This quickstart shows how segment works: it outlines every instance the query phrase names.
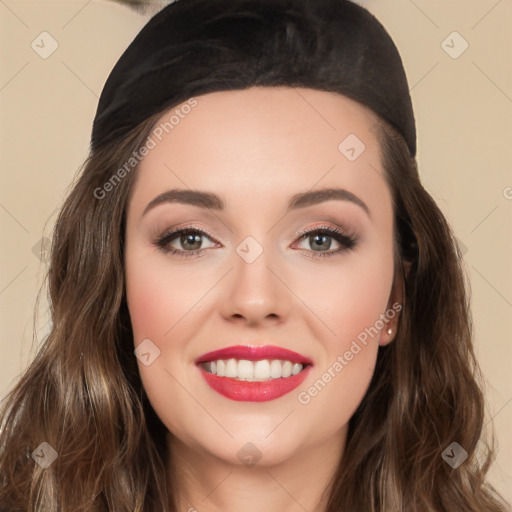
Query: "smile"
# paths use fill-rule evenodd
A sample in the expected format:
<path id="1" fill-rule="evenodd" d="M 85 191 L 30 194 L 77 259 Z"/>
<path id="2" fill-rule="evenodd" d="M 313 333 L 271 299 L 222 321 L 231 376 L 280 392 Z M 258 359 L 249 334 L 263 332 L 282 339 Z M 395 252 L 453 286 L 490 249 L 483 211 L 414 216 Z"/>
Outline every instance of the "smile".
<path id="1" fill-rule="evenodd" d="M 251 382 L 271 379 L 284 378 L 288 378 L 299 373 L 303 370 L 303 365 L 299 363 L 292 363 L 291 361 L 271 360 L 266 359 L 257 361 L 239 360 L 233 358 L 226 360 L 218 360 L 200 364 L 208 372 L 216 375 L 220 377 L 228 377 Z"/>
<path id="2" fill-rule="evenodd" d="M 237 401 L 246 401 L 261 402 L 276 399 L 290 392 L 301 384 L 306 377 L 312 365 L 312 360 L 294 352 L 274 346 L 253 347 L 247 346 L 234 346 L 205 354 L 195 361 L 207 384 L 215 391 L 227 398 Z"/>

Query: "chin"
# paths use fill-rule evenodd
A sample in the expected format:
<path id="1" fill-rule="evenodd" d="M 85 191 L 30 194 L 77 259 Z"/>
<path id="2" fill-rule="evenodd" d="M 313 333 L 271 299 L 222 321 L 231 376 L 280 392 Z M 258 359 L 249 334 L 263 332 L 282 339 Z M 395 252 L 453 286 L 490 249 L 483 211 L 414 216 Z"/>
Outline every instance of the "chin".
<path id="1" fill-rule="evenodd" d="M 275 429 L 276 424 L 274 420 L 272 428 L 262 427 L 261 423 L 253 428 L 238 428 L 230 426 L 229 430 L 233 437 L 228 439 L 225 435 L 221 441 L 219 436 L 204 438 L 204 430 L 198 429 L 194 426 L 189 429 L 180 426 L 175 433 L 169 432 L 169 438 L 183 447 L 186 446 L 202 456 L 210 456 L 225 464 L 243 467 L 253 467 L 255 464 L 260 467 L 270 467 L 282 464 L 292 459 L 300 454 L 307 443 L 308 436 L 306 432 L 291 431 L 290 425 L 283 429 L 279 427 Z"/>
<path id="2" fill-rule="evenodd" d="M 232 465 L 251 468 L 255 466 L 269 468 L 283 464 L 291 460 L 300 453 L 300 447 L 294 440 L 277 438 L 275 440 L 254 438 L 252 441 L 248 436 L 245 441 L 236 440 L 229 446 L 216 446 L 211 448 L 216 451 L 211 454 L 222 460 L 226 463 Z"/>

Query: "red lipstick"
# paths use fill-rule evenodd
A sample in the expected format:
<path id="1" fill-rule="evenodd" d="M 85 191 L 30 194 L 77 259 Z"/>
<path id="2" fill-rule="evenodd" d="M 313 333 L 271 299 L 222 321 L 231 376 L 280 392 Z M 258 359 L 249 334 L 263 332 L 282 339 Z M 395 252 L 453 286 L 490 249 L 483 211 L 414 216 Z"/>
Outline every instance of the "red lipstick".
<path id="1" fill-rule="evenodd" d="M 252 361 L 264 359 L 274 359 L 289 360 L 294 363 L 307 364 L 312 365 L 313 363 L 310 359 L 300 354 L 277 346 L 267 345 L 258 347 L 245 345 L 233 346 L 222 349 L 209 352 L 196 359 L 195 363 L 197 364 L 221 359 L 225 360 L 231 358 L 248 360 Z"/>
<path id="2" fill-rule="evenodd" d="M 259 347 L 253 347 L 245 346 L 233 346 L 207 353 L 197 358 L 195 362 L 207 384 L 215 391 L 229 399 L 237 401 L 243 401 L 260 402 L 274 400 L 290 392 L 301 384 L 308 375 L 312 365 L 311 359 L 292 351 L 275 346 L 270 345 Z M 205 370 L 200 364 L 207 362 L 232 359 L 253 361 L 266 359 L 271 360 L 286 360 L 305 366 L 298 374 L 285 377 L 270 379 L 263 381 L 245 381 L 227 377 L 220 377 Z"/>

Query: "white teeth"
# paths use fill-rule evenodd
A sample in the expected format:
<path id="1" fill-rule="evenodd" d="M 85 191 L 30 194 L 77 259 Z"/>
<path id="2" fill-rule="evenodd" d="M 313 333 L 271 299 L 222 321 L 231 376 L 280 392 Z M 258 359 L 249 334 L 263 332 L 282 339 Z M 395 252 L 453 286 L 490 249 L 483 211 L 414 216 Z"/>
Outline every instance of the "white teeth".
<path id="1" fill-rule="evenodd" d="M 254 366 L 254 378 L 261 379 L 266 379 L 270 378 L 270 364 L 268 360 L 258 360 L 260 361 L 255 361 Z"/>
<path id="2" fill-rule="evenodd" d="M 293 364 L 289 361 L 284 361 L 282 371 L 282 377 L 289 377 L 292 373 L 292 368 Z"/>
<path id="3" fill-rule="evenodd" d="M 238 363 L 238 373 L 237 377 L 238 377 L 242 379 L 252 379 L 254 376 L 254 366 L 252 362 L 247 360 L 240 360 Z M 214 373 L 213 370 L 212 373 Z"/>
<path id="4" fill-rule="evenodd" d="M 278 360 L 272 360 L 270 364 L 270 377 L 275 378 L 280 378 L 282 375 L 282 366 L 280 361 Z"/>
<path id="5" fill-rule="evenodd" d="M 227 360 L 220 360 L 203 363 L 203 367 L 210 373 L 223 377 L 235 378 L 239 380 L 252 381 L 257 381 L 281 378 L 285 378 L 296 375 L 302 371 L 303 365 L 299 363 L 293 363 L 287 360 L 269 360 L 267 359 L 254 361 L 244 360 L 237 360 L 232 358 Z"/>
<path id="6" fill-rule="evenodd" d="M 218 360 L 216 363 L 217 369 L 217 373 L 216 371 L 217 376 L 225 376 L 225 364 L 224 360 Z M 211 363 L 210 364 L 210 370 L 213 374 L 213 369 Z"/>
<path id="7" fill-rule="evenodd" d="M 296 362 L 293 366 L 292 373 L 293 375 L 297 375 L 302 369 L 302 365 L 297 363 Z"/>
<path id="8" fill-rule="evenodd" d="M 225 376 L 233 378 L 233 377 L 237 377 L 238 373 L 237 363 L 235 359 L 229 359 L 226 363 L 225 372 Z"/>

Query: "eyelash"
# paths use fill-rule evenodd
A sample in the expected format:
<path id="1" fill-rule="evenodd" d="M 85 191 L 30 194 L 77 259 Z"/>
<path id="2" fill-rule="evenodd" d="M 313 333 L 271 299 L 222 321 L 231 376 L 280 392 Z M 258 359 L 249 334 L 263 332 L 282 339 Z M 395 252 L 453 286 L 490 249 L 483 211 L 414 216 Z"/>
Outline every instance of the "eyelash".
<path id="1" fill-rule="evenodd" d="M 313 229 L 300 231 L 294 235 L 299 237 L 298 243 L 302 241 L 313 234 L 327 235 L 340 243 L 342 247 L 333 251 L 315 251 L 304 249 L 299 249 L 301 253 L 314 253 L 313 258 L 320 258 L 331 257 L 346 251 L 353 250 L 357 245 L 360 238 L 356 235 L 345 233 L 336 228 L 328 226 L 320 226 Z M 213 241 L 213 236 L 201 229 L 190 226 L 166 233 L 156 240 L 155 245 L 162 251 L 167 254 L 184 258 L 193 258 L 198 257 L 205 251 L 209 248 L 198 249 L 191 251 L 185 251 L 169 247 L 169 243 L 179 236 L 189 234 L 194 234 L 205 235 Z"/>

